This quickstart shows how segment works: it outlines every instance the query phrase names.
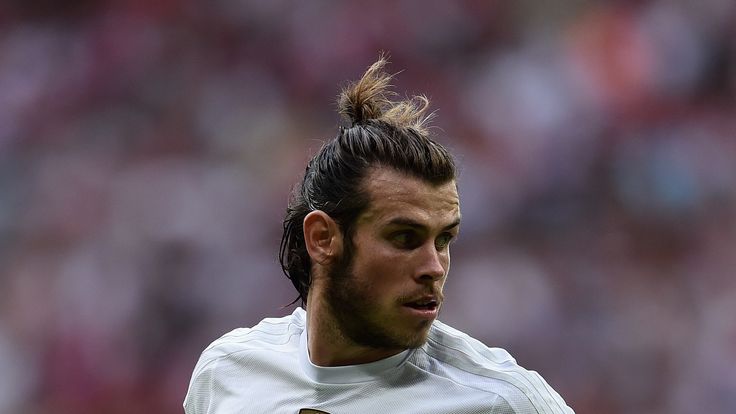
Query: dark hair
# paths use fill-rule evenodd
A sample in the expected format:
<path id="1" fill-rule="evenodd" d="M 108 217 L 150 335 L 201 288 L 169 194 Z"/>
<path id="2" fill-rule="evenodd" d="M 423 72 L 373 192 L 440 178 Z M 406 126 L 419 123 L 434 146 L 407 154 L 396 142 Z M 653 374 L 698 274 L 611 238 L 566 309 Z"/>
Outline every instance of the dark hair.
<path id="1" fill-rule="evenodd" d="M 438 185 L 451 181 L 456 175 L 454 160 L 445 148 L 431 139 L 425 125 L 432 115 L 425 115 L 430 102 L 423 96 L 398 102 L 390 100 L 395 94 L 389 90 L 392 76 L 382 71 L 387 62 L 382 55 L 366 72 L 360 80 L 343 89 L 338 100 L 339 111 L 350 123 L 350 127 L 341 127 L 336 137 L 324 144 L 315 156 L 308 162 L 302 182 L 294 188 L 285 216 L 279 254 L 282 269 L 297 290 L 302 301 L 306 303 L 311 281 L 311 263 L 304 240 L 303 221 L 308 212 L 322 210 L 335 220 L 350 248 L 356 218 L 369 206 L 369 196 L 363 188 L 363 180 L 372 167 L 389 167 Z"/>

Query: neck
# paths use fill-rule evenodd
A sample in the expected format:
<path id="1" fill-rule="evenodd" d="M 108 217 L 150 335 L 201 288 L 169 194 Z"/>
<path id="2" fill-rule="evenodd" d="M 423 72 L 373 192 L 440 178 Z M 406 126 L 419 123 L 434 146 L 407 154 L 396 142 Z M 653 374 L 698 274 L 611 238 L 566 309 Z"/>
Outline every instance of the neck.
<path id="1" fill-rule="evenodd" d="M 395 349 L 377 348 L 360 345 L 346 337 L 341 330 L 337 321 L 332 314 L 325 300 L 317 295 L 309 294 L 306 306 L 308 334 L 307 346 L 311 363 L 320 366 L 338 366 L 362 364 L 372 362 L 392 356 L 404 351 L 404 349 Z"/>

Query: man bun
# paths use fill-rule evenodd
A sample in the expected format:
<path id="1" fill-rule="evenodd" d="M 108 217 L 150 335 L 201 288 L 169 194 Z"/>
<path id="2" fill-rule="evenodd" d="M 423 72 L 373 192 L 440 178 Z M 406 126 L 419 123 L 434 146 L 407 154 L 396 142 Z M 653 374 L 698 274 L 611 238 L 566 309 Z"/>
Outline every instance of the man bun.
<path id="1" fill-rule="evenodd" d="M 399 129 L 405 129 L 410 128 L 421 135 L 428 135 L 427 124 L 434 114 L 432 113 L 426 114 L 429 107 L 429 100 L 422 95 L 399 101 L 391 100 L 398 95 L 391 90 L 393 75 L 385 72 L 384 68 L 389 62 L 383 53 L 376 62 L 370 66 L 360 80 L 350 84 L 341 91 L 338 100 L 338 111 L 352 126 L 369 124 L 372 120 L 381 121 Z"/>

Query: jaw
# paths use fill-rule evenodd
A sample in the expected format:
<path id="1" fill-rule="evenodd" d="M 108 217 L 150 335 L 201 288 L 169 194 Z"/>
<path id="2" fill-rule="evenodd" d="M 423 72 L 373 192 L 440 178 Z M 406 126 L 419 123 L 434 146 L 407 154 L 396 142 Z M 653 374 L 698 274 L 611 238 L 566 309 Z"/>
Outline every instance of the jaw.
<path id="1" fill-rule="evenodd" d="M 309 349 L 310 357 L 313 363 L 323 366 L 351 365 L 372 362 L 389 357 L 411 348 L 418 348 L 426 342 L 434 318 L 417 318 L 406 315 L 408 309 L 401 304 L 390 308 L 392 312 L 381 312 L 371 313 L 357 307 L 348 308 L 329 306 L 330 299 L 310 296 L 307 306 Z"/>
<path id="2" fill-rule="evenodd" d="M 399 347 L 366 345 L 349 336 L 341 321 L 335 318 L 331 312 L 326 312 L 324 306 L 308 306 L 307 312 L 308 326 L 308 349 L 311 362 L 319 366 L 338 366 L 362 364 L 377 361 L 397 354 L 404 351 L 407 347 Z"/>

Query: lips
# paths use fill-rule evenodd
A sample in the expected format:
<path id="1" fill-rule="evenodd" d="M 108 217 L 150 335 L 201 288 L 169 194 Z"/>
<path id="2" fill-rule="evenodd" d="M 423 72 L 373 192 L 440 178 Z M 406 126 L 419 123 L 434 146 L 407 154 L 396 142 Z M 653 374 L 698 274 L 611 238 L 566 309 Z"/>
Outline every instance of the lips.
<path id="1" fill-rule="evenodd" d="M 409 301 L 404 303 L 403 307 L 405 314 L 413 319 L 425 322 L 430 321 L 430 322 L 437 318 L 441 301 L 434 297 L 425 297 L 418 299 Z"/>
<path id="2" fill-rule="evenodd" d="M 414 309 L 422 311 L 436 311 L 440 304 L 440 300 L 437 296 L 433 295 L 424 295 L 424 296 L 413 298 L 403 303 L 404 306 Z"/>
<path id="3" fill-rule="evenodd" d="M 430 310 L 435 308 L 438 306 L 438 302 L 435 300 L 420 300 L 418 301 L 410 302 L 405 304 L 405 306 L 411 307 L 417 309 Z"/>

